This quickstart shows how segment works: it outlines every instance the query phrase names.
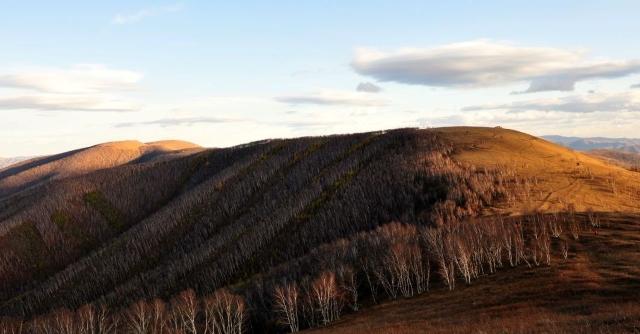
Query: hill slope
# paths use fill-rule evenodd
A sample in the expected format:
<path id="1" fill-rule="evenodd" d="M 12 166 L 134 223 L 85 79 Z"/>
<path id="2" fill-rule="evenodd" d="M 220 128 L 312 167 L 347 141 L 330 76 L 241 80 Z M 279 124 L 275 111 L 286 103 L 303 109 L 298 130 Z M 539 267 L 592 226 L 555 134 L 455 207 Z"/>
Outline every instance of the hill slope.
<path id="1" fill-rule="evenodd" d="M 639 206 L 636 201 L 639 178 L 637 173 L 603 161 L 590 155 L 568 149 L 539 138 L 512 131 L 501 129 L 461 128 L 434 129 L 460 149 L 453 159 L 481 167 L 490 168 L 498 166 L 506 166 L 522 177 L 535 179 L 529 190 L 529 197 L 518 203 L 512 203 L 503 210 L 512 213 L 525 213 L 529 211 L 557 212 L 566 211 L 568 205 L 572 205 L 576 211 L 592 210 L 606 212 L 612 211 L 627 212 L 637 212 Z"/>
<path id="2" fill-rule="evenodd" d="M 598 150 L 594 150 L 587 152 L 591 155 L 599 158 L 609 162 L 634 171 L 640 171 L 640 153 L 631 153 L 617 150 L 605 149 L 600 149 Z"/>
<path id="3" fill-rule="evenodd" d="M 108 154 L 108 163 L 88 163 L 91 168 L 64 168 L 66 177 L 24 178 L 13 184 L 10 195 L 0 196 L 0 314 L 29 317 L 63 307 L 74 309 L 86 303 L 103 304 L 117 311 L 139 300 L 160 297 L 166 300 L 191 287 L 200 297 L 225 287 L 242 296 L 251 308 L 249 326 L 253 332 L 281 331 L 284 327 L 276 323 L 272 291 L 284 280 L 311 288 L 315 278 L 333 272 L 344 285 L 348 276 L 367 281 L 355 289 L 366 303 L 379 295 L 392 293 L 396 286 L 385 279 L 389 251 L 407 252 L 403 245 L 421 254 L 418 268 L 434 270 L 433 284 L 443 286 L 433 242 L 457 239 L 461 244 L 473 230 L 486 236 L 475 241 L 494 248 L 496 239 L 490 235 L 523 236 L 521 254 L 511 261 L 541 264 L 542 244 L 531 243 L 530 228 L 537 236 L 542 226 L 549 237 L 548 227 L 568 223 L 563 235 L 600 215 L 640 213 L 640 178 L 633 172 L 519 132 L 497 128 L 443 128 L 426 130 L 408 129 L 348 135 L 264 141 L 227 149 L 201 150 L 149 159 L 140 153 L 140 143 L 117 144 L 121 159 Z M 498 268 L 495 254 L 483 253 L 473 268 Z M 317 326 L 321 314 L 314 309 L 304 320 L 303 326 Z M 401 294 L 412 295 L 423 290 L 421 280 Z M 73 157 L 86 153 L 76 151 L 58 156 L 56 162 Z M 94 146 L 99 152 L 111 152 L 113 146 Z M 440 235 L 426 243 L 427 235 Z M 498 256 L 501 268 L 507 259 Z M 464 222 L 487 219 L 476 224 Z"/>
<path id="4" fill-rule="evenodd" d="M 452 292 L 436 285 L 430 291 L 415 298 L 397 300 L 376 305 L 350 315 L 328 327 L 310 331 L 310 333 L 365 333 L 370 334 L 433 333 L 637 333 L 640 329 L 640 279 L 640 250 L 637 246 L 640 241 L 640 215 L 601 215 L 603 225 L 596 230 L 582 232 L 578 241 L 571 241 L 566 260 L 559 251 L 554 257 L 550 266 L 540 267 L 522 267 L 510 269 L 486 276 L 469 285 L 461 285 Z M 554 247 L 562 248 L 554 242 Z"/>
<path id="5" fill-rule="evenodd" d="M 40 157 L 17 163 L 0 170 L 0 197 L 7 196 L 20 190 L 52 180 L 80 175 L 102 169 L 109 168 L 129 163 L 156 158 L 164 155 L 177 153 L 199 149 L 197 145 L 191 143 L 179 141 L 166 141 L 144 144 L 137 141 L 122 141 L 102 144 L 57 155 Z"/>

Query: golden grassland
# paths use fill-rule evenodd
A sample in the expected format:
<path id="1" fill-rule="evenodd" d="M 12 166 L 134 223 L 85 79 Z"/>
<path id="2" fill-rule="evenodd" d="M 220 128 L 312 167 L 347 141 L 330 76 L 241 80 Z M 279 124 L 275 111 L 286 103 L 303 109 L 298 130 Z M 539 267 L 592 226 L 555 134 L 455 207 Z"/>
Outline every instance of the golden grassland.
<path id="1" fill-rule="evenodd" d="M 513 170 L 521 177 L 535 178 L 536 182 L 531 187 L 528 199 L 499 207 L 501 213 L 522 214 L 533 211 L 550 212 L 566 211 L 571 204 L 577 212 L 590 210 L 601 212 L 640 212 L 640 173 L 629 170 L 588 155 L 568 149 L 539 138 L 516 131 L 499 128 L 454 127 L 434 129 L 453 143 L 456 149 L 455 159 L 467 163 L 484 168 L 506 167 Z"/>

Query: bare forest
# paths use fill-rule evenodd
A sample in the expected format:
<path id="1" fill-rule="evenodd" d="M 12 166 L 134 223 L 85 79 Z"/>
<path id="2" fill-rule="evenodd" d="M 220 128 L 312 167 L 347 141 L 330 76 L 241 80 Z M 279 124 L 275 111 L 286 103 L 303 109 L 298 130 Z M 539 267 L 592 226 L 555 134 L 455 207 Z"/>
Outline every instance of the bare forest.
<path id="1" fill-rule="evenodd" d="M 538 179 L 522 176 L 507 167 L 480 168 L 454 160 L 455 147 L 431 130 L 404 129 L 361 134 L 264 141 L 226 149 L 212 149 L 160 161 L 134 162 L 80 176 L 53 180 L 0 197 L 0 328 L 0 333 L 63 333 L 67 334 L 146 333 L 281 333 L 325 326 L 368 305 L 429 293 L 433 289 L 451 290 L 507 268 L 547 266 L 567 258 L 584 232 L 600 228 L 598 212 L 579 212 L 568 206 L 563 214 L 533 212 L 515 217 L 489 213 L 492 207 L 526 198 Z"/>

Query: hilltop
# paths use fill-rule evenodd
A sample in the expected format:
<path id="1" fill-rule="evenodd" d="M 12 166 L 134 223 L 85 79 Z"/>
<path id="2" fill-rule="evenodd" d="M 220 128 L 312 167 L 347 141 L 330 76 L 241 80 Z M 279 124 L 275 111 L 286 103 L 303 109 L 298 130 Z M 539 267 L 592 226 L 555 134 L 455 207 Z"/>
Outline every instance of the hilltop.
<path id="1" fill-rule="evenodd" d="M 336 321 L 344 311 L 354 313 L 335 325 L 347 332 L 363 332 L 373 327 L 385 331 L 385 322 L 408 327 L 416 318 L 431 321 L 448 297 L 462 303 L 472 295 L 483 308 L 468 326 L 480 320 L 483 309 L 490 310 L 491 294 L 540 294 L 539 288 L 586 274 L 637 280 L 637 257 L 624 258 L 634 240 L 638 240 L 636 218 L 640 211 L 640 180 L 638 173 L 529 135 L 501 128 L 454 127 L 430 129 L 402 129 L 357 134 L 268 140 L 224 149 L 204 149 L 180 142 L 143 144 L 135 141 L 105 144 L 23 163 L 0 172 L 0 228 L 0 315 L 30 318 L 63 308 L 74 310 L 86 304 L 107 306 L 115 317 L 140 301 L 173 302 L 174 307 L 190 296 L 211 296 L 213 302 L 229 295 L 246 305 L 247 326 L 251 332 L 282 332 L 285 328 L 273 294 L 287 282 L 298 287 L 305 303 L 314 289 L 331 288 L 336 294 L 326 304 L 300 304 L 300 328 L 316 327 Z M 620 285 L 620 293 L 636 296 L 632 285 Z M 483 290 L 501 282 L 511 290 Z M 448 314 L 438 313 L 437 318 L 446 323 L 453 321 Z M 613 250 L 605 260 L 599 251 L 605 246 Z M 387 309 L 402 316 L 386 319 Z M 617 261 L 611 267 L 603 266 L 606 259 Z M 555 264 L 563 252 L 567 262 Z M 371 327 L 362 324 L 360 319 L 371 319 Z M 45 322 L 67 313 L 53 313 Z M 583 237 L 601 230 L 596 238 Z M 596 291 L 583 288 L 578 294 Z"/>

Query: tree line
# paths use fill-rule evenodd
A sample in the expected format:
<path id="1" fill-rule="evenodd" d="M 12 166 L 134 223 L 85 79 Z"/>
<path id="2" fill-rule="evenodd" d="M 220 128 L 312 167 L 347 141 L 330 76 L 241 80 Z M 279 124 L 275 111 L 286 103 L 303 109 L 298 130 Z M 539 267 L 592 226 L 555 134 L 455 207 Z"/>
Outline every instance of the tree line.
<path id="1" fill-rule="evenodd" d="M 139 300 L 122 309 L 110 309 L 104 304 L 86 304 L 74 310 L 62 308 L 26 321 L 15 318 L 1 318 L 0 333 L 44 333 L 85 334 L 130 333 L 142 334 L 185 333 L 197 334 L 263 332 L 271 324 L 271 331 L 297 332 L 303 329 L 328 325 L 337 320 L 346 312 L 357 312 L 362 304 L 410 297 L 425 293 L 434 287 L 452 290 L 459 284 L 470 284 L 479 277 L 493 274 L 502 267 L 551 265 L 552 258 L 566 259 L 569 247 L 584 231 L 600 227 L 601 218 L 594 211 L 583 214 L 534 214 L 518 217 L 496 217 L 462 221 L 450 221 L 440 226 L 429 227 L 395 222 L 383 225 L 371 231 L 360 233 L 352 238 L 325 245 L 300 260 L 314 263 L 316 270 L 296 279 L 275 271 L 258 284 L 269 291 L 266 300 L 260 301 L 246 288 L 222 288 L 209 295 L 199 296 L 191 289 L 184 290 L 167 300 L 159 298 Z M 260 324 L 250 320 L 259 312 L 270 321 Z M 268 303 L 268 309 L 260 309 L 259 302 Z"/>

